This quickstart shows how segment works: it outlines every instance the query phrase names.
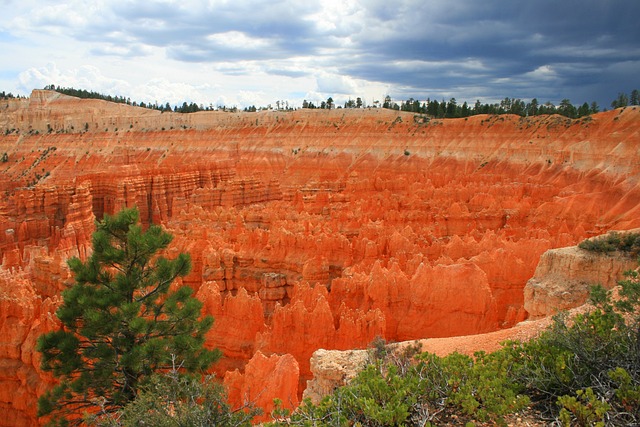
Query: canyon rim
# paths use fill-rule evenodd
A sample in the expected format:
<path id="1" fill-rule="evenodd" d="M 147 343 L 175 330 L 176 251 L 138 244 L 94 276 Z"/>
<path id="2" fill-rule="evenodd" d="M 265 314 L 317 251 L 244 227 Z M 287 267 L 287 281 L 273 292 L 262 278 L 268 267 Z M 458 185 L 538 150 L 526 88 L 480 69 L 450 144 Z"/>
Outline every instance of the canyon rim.
<path id="1" fill-rule="evenodd" d="M 215 320 L 206 345 L 221 349 L 225 357 L 212 368 L 229 388 L 231 402 L 239 405 L 247 396 L 268 410 L 274 396 L 294 408 L 311 377 L 310 360 L 315 349 L 363 349 L 377 336 L 393 341 L 472 335 L 508 328 L 530 316 L 525 308 L 524 287 L 533 276 L 543 253 L 608 231 L 640 228 L 639 146 L 640 138 L 640 107 L 628 107 L 573 120 L 559 116 L 523 117 L 508 115 L 435 120 L 416 114 L 383 109 L 297 110 L 293 111 L 166 113 L 98 100 L 83 100 L 39 89 L 28 98 L 0 100 L 0 190 L 5 194 L 0 203 L 0 409 L 2 426 L 37 425 L 35 401 L 54 379 L 42 371 L 34 343 L 39 335 L 58 326 L 55 313 L 62 291 L 73 279 L 65 262 L 72 256 L 87 257 L 95 221 L 126 206 L 138 206 L 144 224 L 160 224 L 175 236 L 169 252 L 189 252 L 194 270 L 181 282 L 191 287 Z M 536 314 L 545 313 L 544 301 L 536 300 Z"/>

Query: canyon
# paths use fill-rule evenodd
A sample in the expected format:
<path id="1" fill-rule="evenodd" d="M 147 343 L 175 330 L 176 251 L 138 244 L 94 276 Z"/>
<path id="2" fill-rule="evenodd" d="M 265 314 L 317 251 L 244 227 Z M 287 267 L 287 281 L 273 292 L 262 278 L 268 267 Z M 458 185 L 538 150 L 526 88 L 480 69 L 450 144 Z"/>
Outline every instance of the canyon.
<path id="1" fill-rule="evenodd" d="M 0 190 L 5 194 L 0 203 L 0 414 L 0 426 L 37 426 L 36 399 L 54 380 L 41 370 L 36 337 L 59 326 L 55 314 L 62 290 L 74 282 L 66 260 L 90 254 L 94 222 L 127 206 L 138 206 L 143 224 L 160 224 L 175 236 L 167 255 L 190 253 L 193 271 L 174 286 L 189 285 L 216 321 L 207 338 L 207 346 L 221 349 L 224 358 L 211 369 L 228 386 L 230 402 L 237 407 L 250 400 L 269 412 L 275 396 L 288 408 L 296 407 L 312 375 L 311 361 L 314 351 L 364 349 L 377 337 L 396 341 L 476 335 L 510 328 L 527 319 L 543 317 L 564 306 L 563 293 L 540 291 L 554 267 L 582 271 L 587 264 L 544 253 L 614 230 L 640 228 L 640 145 L 640 107 L 628 107 L 574 120 L 559 116 L 480 116 L 443 120 L 385 109 L 352 109 L 240 112 L 167 113 L 98 100 L 83 100 L 37 89 L 26 99 L 0 100 Z"/>

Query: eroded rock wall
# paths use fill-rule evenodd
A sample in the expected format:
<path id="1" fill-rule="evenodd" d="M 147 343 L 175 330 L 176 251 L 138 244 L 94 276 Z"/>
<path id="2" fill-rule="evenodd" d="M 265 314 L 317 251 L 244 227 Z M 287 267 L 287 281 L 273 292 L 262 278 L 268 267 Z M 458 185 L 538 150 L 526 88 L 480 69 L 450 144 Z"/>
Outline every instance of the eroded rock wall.
<path id="1" fill-rule="evenodd" d="M 363 348 L 378 335 L 390 341 L 480 333 L 506 327 L 526 318 L 523 290 L 544 252 L 611 229 L 640 227 L 637 146 L 640 124 L 640 109 L 626 108 L 575 121 L 559 117 L 476 116 L 467 119 L 427 120 L 391 110 L 272 111 L 236 114 L 217 112 L 184 115 L 158 112 L 100 101 L 77 99 L 45 91 L 35 91 L 30 99 L 0 101 L 0 154 L 8 161 L 0 163 L 0 252 L 1 256 L 0 317 L 0 389 L 18 389 L 20 394 L 0 394 L 0 412 L 10 414 L 11 425 L 35 425 L 35 399 L 51 379 L 40 372 L 33 344 L 37 334 L 56 326 L 54 313 L 60 290 L 73 280 L 65 263 L 72 256 L 87 257 L 94 220 L 127 206 L 138 206 L 145 224 L 160 223 L 176 236 L 168 255 L 189 251 L 195 268 L 183 282 L 194 289 L 216 321 L 207 345 L 223 349 L 224 359 L 212 369 L 233 385 L 236 405 L 253 382 L 265 380 L 258 367 L 297 365 L 297 369 L 282 369 L 282 391 L 297 382 L 300 394 L 311 375 L 309 360 L 314 350 Z M 251 375 L 243 378 L 255 358 Z"/>
<path id="2" fill-rule="evenodd" d="M 527 283 L 524 289 L 524 307 L 532 320 L 554 315 L 558 312 L 576 308 L 588 302 L 591 286 L 600 285 L 607 289 L 611 289 L 617 285 L 618 281 L 624 279 L 624 273 L 635 269 L 639 266 L 637 259 L 621 252 L 599 253 L 582 249 L 576 246 L 548 250 L 542 256 L 533 276 Z M 635 229 L 629 231 L 637 234 L 639 230 Z"/>

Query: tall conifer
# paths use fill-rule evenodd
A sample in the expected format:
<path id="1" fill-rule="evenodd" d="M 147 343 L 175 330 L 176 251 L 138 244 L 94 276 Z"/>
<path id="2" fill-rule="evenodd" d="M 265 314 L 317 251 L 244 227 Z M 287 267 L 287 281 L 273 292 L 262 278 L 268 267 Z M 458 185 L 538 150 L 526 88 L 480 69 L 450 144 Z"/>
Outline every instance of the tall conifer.
<path id="1" fill-rule="evenodd" d="M 192 296 L 192 291 L 187 285 L 172 291 L 171 284 L 176 278 L 185 276 L 191 270 L 190 257 L 183 253 L 171 261 L 157 254 L 172 242 L 172 236 L 154 224 L 144 232 L 138 222 L 140 213 L 134 208 L 124 210 L 114 216 L 105 215 L 93 236 L 93 254 L 84 262 L 77 258 L 70 259 L 69 266 L 75 277 L 75 284 L 63 292 L 63 302 L 56 313 L 61 322 L 61 329 L 40 336 L 36 347 L 42 354 L 42 368 L 59 379 L 59 384 L 39 399 L 39 416 L 49 415 L 56 424 L 78 423 L 83 412 L 116 411 L 135 398 L 139 389 L 154 372 L 172 369 L 176 360 L 185 371 L 194 372 L 204 370 L 218 358 L 218 352 L 204 349 L 204 336 L 213 323 L 213 317 L 200 317 L 202 303 Z"/>

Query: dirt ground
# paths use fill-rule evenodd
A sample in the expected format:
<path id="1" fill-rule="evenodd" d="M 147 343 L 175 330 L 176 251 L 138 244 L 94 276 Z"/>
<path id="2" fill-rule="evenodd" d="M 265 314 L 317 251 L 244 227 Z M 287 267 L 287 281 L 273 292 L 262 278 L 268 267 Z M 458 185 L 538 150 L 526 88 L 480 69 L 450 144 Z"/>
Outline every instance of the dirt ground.
<path id="1" fill-rule="evenodd" d="M 440 356 L 445 356 L 451 353 L 456 352 L 463 354 L 472 355 L 478 351 L 492 352 L 501 348 L 501 343 L 508 340 L 512 340 L 527 341 L 537 336 L 544 330 L 551 325 L 553 321 L 552 317 L 546 317 L 541 319 L 523 321 L 511 328 L 505 329 L 483 334 L 443 338 L 435 338 L 418 340 L 422 347 L 422 351 L 430 352 Z M 592 308 L 589 304 L 567 311 L 571 318 L 576 314 L 583 313 Z"/>

